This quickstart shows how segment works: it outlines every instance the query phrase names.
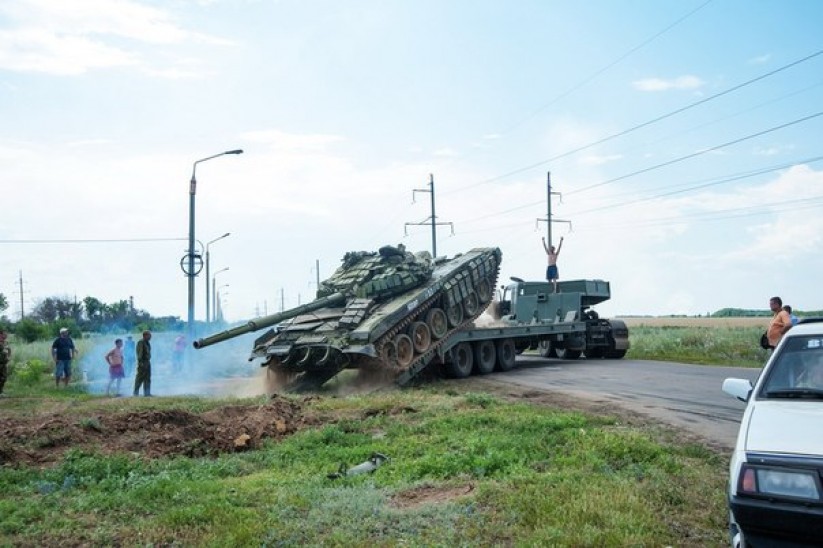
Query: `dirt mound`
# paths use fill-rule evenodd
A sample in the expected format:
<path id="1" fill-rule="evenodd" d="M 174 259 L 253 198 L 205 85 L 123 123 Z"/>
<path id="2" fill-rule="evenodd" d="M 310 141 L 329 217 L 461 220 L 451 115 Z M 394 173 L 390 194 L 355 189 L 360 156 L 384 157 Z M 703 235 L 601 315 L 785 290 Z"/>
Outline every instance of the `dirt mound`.
<path id="1" fill-rule="evenodd" d="M 258 448 L 266 440 L 283 438 L 312 423 L 304 417 L 300 403 L 280 398 L 275 398 L 262 405 L 234 405 L 199 414 L 177 409 L 167 410 L 145 410 L 126 412 L 98 412 L 78 420 L 57 412 L 29 419 L 11 418 L 0 418 L 0 465 L 49 465 L 59 461 L 67 450 L 74 449 L 105 454 L 130 453 L 148 458 L 179 456 L 199 457 Z"/>

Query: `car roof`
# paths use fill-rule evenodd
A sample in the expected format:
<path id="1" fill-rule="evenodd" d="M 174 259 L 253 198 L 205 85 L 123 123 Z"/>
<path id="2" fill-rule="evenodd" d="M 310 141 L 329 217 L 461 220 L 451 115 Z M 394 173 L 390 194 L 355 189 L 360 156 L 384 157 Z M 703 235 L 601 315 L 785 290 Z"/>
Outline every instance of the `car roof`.
<path id="1" fill-rule="evenodd" d="M 799 323 L 793 326 L 786 334 L 786 336 L 808 335 L 817 334 L 823 334 L 823 318 L 809 318 L 800 321 Z"/>

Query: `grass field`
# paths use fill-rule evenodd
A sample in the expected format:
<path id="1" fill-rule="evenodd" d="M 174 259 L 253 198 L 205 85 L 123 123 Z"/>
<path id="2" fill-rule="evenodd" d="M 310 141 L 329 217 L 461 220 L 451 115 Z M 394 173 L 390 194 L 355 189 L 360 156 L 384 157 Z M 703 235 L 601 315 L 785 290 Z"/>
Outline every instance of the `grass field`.
<path id="1" fill-rule="evenodd" d="M 108 398 L 88 392 L 81 381 L 66 389 L 55 389 L 47 362 L 48 344 L 15 345 L 15 369 L 0 405 L 0 546 L 114 545 L 245 546 L 719 546 L 727 543 L 725 491 L 727 457 L 656 425 L 628 419 L 616 410 L 605 415 L 572 410 L 529 396 L 514 400 L 510 393 L 474 392 L 457 383 L 435 383 L 416 389 L 382 391 L 341 397 L 326 393 L 306 397 L 284 396 L 272 402 L 263 397 L 221 399 L 204 397 Z M 631 326 L 631 357 L 715 363 L 755 364 L 763 358 L 750 348 L 761 327 L 720 325 L 652 326 L 642 323 Z M 391 458 L 372 473 L 331 479 L 329 475 L 365 461 L 375 452 Z M 95 341 L 85 341 L 80 352 L 96 357 Z M 237 375 L 237 364 L 227 362 L 224 375 Z"/>
<path id="2" fill-rule="evenodd" d="M 715 328 L 719 327 L 730 328 L 754 328 L 765 329 L 768 325 L 770 318 L 766 317 L 721 317 L 717 318 L 709 317 L 681 317 L 673 316 L 667 317 L 617 317 L 626 323 L 629 328 L 636 327 L 692 327 Z"/>

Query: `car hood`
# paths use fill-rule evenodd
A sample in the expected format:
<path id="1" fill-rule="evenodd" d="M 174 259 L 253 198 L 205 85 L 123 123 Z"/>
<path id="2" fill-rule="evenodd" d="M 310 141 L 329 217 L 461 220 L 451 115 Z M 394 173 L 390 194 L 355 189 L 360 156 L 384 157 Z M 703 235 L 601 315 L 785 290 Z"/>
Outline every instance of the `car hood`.
<path id="1" fill-rule="evenodd" d="M 745 446 L 745 451 L 784 453 L 806 455 L 823 455 L 823 441 L 814 433 L 819 431 L 820 425 L 823 420 L 823 401 L 794 401 L 760 401 L 756 403 L 750 415 Z"/>

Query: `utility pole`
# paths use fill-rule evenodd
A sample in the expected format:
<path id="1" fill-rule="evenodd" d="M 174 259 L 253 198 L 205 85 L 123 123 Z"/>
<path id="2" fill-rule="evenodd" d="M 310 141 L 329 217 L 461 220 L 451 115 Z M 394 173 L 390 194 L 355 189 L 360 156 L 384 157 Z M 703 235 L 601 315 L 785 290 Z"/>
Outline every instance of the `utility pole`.
<path id="1" fill-rule="evenodd" d="M 285 289 L 281 288 L 281 296 L 280 311 L 281 313 L 285 310 L 284 305 L 284 290 Z"/>
<path id="2" fill-rule="evenodd" d="M 571 221 L 556 219 L 552 219 L 551 205 L 552 199 L 552 193 L 561 196 L 561 202 L 562 200 L 562 194 L 558 192 L 553 192 L 551 189 L 551 183 L 550 172 L 547 172 L 547 215 L 545 219 L 539 217 L 536 221 L 538 227 L 540 222 L 546 222 L 547 226 L 547 244 L 550 249 L 553 245 L 552 238 L 552 223 L 568 223 L 570 230 L 572 225 Z"/>
<path id="3" fill-rule="evenodd" d="M 430 193 L 431 197 L 431 215 L 426 219 L 417 223 L 406 222 L 404 226 L 404 235 L 408 236 L 407 227 L 411 225 L 423 225 L 430 224 L 432 233 L 432 253 L 433 257 L 437 257 L 436 233 L 436 225 L 449 225 L 451 228 L 451 234 L 454 235 L 454 228 L 452 222 L 437 222 L 435 206 L 435 195 L 433 174 L 430 174 L 429 189 L 413 189 L 413 204 L 415 201 L 415 193 L 419 192 Z"/>
<path id="4" fill-rule="evenodd" d="M 24 318 L 24 295 L 23 284 L 22 269 L 19 272 L 19 282 L 20 304 L 20 316 L 21 322 Z"/>

